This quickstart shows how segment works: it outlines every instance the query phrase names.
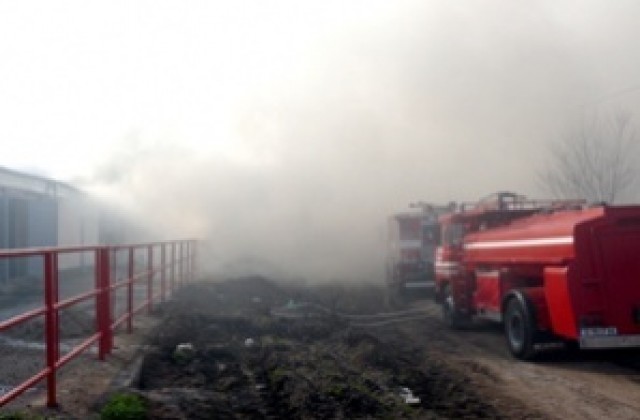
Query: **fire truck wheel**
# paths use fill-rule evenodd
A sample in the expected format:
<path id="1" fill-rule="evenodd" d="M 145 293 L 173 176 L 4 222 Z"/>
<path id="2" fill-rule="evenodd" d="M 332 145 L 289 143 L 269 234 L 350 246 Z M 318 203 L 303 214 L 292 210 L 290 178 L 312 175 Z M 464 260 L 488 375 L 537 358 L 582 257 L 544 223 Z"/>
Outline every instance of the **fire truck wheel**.
<path id="1" fill-rule="evenodd" d="M 534 347 L 535 341 L 535 323 L 533 319 L 533 315 L 525 303 L 517 298 L 511 298 L 507 304 L 504 319 L 504 325 L 507 344 L 511 353 L 517 358 L 523 360 L 532 360 L 535 356 L 535 351 Z"/>
<path id="2" fill-rule="evenodd" d="M 464 320 L 462 315 L 456 310 L 454 301 L 451 293 L 450 286 L 446 285 L 443 289 L 442 298 L 442 312 L 444 321 L 447 326 L 452 329 L 459 329 L 463 326 Z"/>

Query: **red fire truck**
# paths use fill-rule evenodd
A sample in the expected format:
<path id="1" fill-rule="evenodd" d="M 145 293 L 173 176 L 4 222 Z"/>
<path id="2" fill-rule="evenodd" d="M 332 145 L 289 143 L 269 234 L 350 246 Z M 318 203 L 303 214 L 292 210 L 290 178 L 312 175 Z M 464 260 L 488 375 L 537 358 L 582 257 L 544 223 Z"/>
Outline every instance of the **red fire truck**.
<path id="1" fill-rule="evenodd" d="M 457 211 L 441 216 L 442 242 L 436 253 L 436 290 L 442 304 L 444 320 L 452 327 L 459 327 L 474 316 L 503 322 L 508 349 L 516 358 L 529 359 L 535 357 L 538 344 L 563 341 L 578 344 L 580 348 L 611 348 L 640 346 L 640 206 L 588 206 L 576 201 L 532 201 L 512 193 L 498 193 L 470 207 L 462 205 Z"/>
<path id="2" fill-rule="evenodd" d="M 431 289 L 434 285 L 434 261 L 436 248 L 439 244 L 440 232 L 438 216 L 451 208 L 443 206 L 436 206 L 420 202 L 409 206 L 420 210 L 410 212 L 398 213 L 390 217 L 388 225 L 387 280 L 389 287 L 398 293 L 403 294 L 409 290 L 422 289 Z"/>

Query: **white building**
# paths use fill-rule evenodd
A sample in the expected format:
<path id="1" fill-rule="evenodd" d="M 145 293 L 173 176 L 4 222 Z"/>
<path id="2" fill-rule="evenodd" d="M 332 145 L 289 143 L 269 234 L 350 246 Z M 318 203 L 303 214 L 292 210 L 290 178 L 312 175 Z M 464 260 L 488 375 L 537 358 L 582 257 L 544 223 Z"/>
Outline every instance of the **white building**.
<path id="1" fill-rule="evenodd" d="M 81 191 L 67 184 L 42 177 L 19 172 L 0 167 L 0 249 L 61 246 L 94 245 L 100 243 L 100 213 L 97 206 Z M 34 270 L 38 270 L 42 263 L 32 258 L 8 259 L 0 259 L 0 280 L 10 277 L 17 277 L 29 274 Z M 66 256 L 60 259 L 59 265 L 61 269 L 83 263 L 84 256 L 76 254 L 72 256 Z"/>

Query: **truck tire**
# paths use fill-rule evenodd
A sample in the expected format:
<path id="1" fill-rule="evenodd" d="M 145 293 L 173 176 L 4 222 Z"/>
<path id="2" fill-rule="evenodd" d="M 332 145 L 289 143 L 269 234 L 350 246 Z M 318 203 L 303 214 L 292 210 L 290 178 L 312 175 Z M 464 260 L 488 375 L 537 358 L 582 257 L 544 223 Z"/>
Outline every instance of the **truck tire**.
<path id="1" fill-rule="evenodd" d="M 536 335 L 536 332 L 534 315 L 528 306 L 525 301 L 514 297 L 507 302 L 504 318 L 504 326 L 507 345 L 512 355 L 517 358 L 523 360 L 531 360 L 535 358 L 536 352 L 534 348 Z"/>
<path id="2" fill-rule="evenodd" d="M 463 315 L 456 309 L 454 300 L 451 292 L 450 285 L 445 285 L 443 288 L 441 306 L 442 304 L 442 311 L 443 319 L 445 323 L 449 328 L 454 329 L 460 329 L 464 324 L 465 319 Z"/>

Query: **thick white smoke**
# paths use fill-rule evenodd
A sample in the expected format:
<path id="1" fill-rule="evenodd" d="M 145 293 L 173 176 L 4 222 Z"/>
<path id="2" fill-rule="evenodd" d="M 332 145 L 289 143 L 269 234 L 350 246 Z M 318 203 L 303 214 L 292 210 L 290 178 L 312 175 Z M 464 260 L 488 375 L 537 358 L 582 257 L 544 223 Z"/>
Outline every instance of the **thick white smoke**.
<path id="1" fill-rule="evenodd" d="M 224 24 L 224 36 L 207 46 L 199 37 L 207 26 L 195 26 L 194 37 L 179 34 L 179 44 L 167 43 L 167 55 L 156 69 L 145 64 L 137 75 L 153 77 L 158 113 L 177 125 L 131 123 L 140 128 L 102 161 L 97 172 L 85 180 L 84 186 L 121 204 L 162 237 L 193 236 L 207 240 L 200 262 L 217 270 L 257 270 L 316 279 L 345 278 L 380 279 L 384 262 L 384 226 L 387 215 L 418 199 L 440 203 L 477 198 L 499 189 L 540 196 L 537 173 L 548 158 L 549 147 L 567 124 L 604 103 L 607 93 L 633 84 L 640 62 L 629 51 L 635 51 L 637 4 L 633 3 L 588 2 L 576 15 L 572 2 L 415 2 L 357 2 L 348 8 L 340 1 L 304 6 L 296 2 L 278 3 L 278 7 L 226 5 L 220 12 L 239 25 Z M 165 18 L 177 25 L 177 20 L 156 10 L 149 19 Z M 164 34 L 162 26 L 153 24 L 152 29 Z M 190 68 L 162 66 L 177 66 L 183 59 Z"/>

